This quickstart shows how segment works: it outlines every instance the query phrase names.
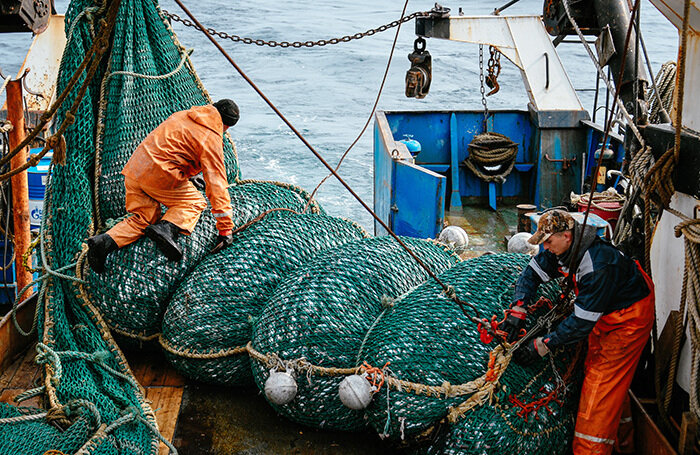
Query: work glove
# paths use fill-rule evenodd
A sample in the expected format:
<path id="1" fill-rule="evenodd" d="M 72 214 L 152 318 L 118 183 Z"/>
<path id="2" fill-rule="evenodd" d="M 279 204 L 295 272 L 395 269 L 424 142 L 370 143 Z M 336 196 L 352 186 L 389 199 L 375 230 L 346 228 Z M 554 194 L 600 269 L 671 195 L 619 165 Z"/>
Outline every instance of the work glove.
<path id="1" fill-rule="evenodd" d="M 519 338 L 521 330 L 525 327 L 527 315 L 527 311 L 524 307 L 522 301 L 518 301 L 511 309 L 507 310 L 507 315 L 505 320 L 498 329 L 506 333 L 506 339 L 510 344 Z"/>
<path id="2" fill-rule="evenodd" d="M 217 253 L 232 244 L 233 238 L 231 233 L 225 235 L 219 234 L 217 237 L 216 242 L 214 247 L 211 251 L 212 254 Z"/>
<path id="3" fill-rule="evenodd" d="M 518 364 L 522 366 L 528 366 L 539 360 L 550 352 L 543 340 L 543 337 L 539 337 L 522 346 L 513 353 L 513 360 Z"/>
<path id="4" fill-rule="evenodd" d="M 190 182 L 194 185 L 196 189 L 200 190 L 200 191 L 205 189 L 205 181 L 202 175 L 203 174 L 197 174 L 189 179 Z"/>

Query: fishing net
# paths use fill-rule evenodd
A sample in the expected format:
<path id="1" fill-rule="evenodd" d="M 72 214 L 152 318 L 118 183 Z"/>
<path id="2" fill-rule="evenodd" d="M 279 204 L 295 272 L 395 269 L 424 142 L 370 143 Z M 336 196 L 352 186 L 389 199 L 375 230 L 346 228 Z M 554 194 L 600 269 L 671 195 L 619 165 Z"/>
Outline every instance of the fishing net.
<path id="1" fill-rule="evenodd" d="M 383 436 L 393 439 L 418 439 L 432 433 L 439 421 L 456 421 L 446 436 L 443 432 L 437 443 L 430 448 L 430 453 L 486 453 L 490 454 L 535 453 L 549 454 L 566 453 L 570 440 L 580 378 L 573 372 L 578 354 L 576 346 L 563 349 L 527 368 L 507 361 L 493 345 L 480 342 L 479 333 L 455 302 L 448 298 L 436 282 L 431 279 L 403 296 L 376 316 L 358 358 L 380 369 L 395 381 L 406 381 L 402 386 L 393 381 L 377 393 L 366 411 L 369 423 Z M 530 260 L 530 256 L 515 254 L 491 254 L 463 262 L 438 276 L 444 283 L 453 287 L 460 299 L 476 308 L 482 317 L 501 315 L 511 302 L 517 277 Z M 537 300 L 528 319 L 530 325 L 548 309 L 542 297 L 550 301 L 557 296 L 557 284 L 552 282 L 540 287 Z M 506 368 L 499 379 L 497 374 L 502 367 Z"/>
<path id="2" fill-rule="evenodd" d="M 162 318 L 170 297 L 196 264 L 205 257 L 214 246 L 217 233 L 215 220 L 208 209 L 203 212 L 191 236 L 180 236 L 178 240 L 184 254 L 181 261 L 169 261 L 158 249 L 153 241 L 145 237 L 109 255 L 105 265 L 105 272 L 101 274 L 89 273 L 87 277 L 89 295 L 111 328 L 120 334 L 139 339 L 146 339 L 160 333 Z M 289 185 L 272 182 L 250 181 L 229 188 L 233 210 L 234 227 L 242 226 L 269 209 L 284 208 L 301 212 L 308 201 L 308 194 L 304 191 Z M 310 206 L 311 212 L 320 212 L 321 208 L 315 202 Z"/>
<path id="3" fill-rule="evenodd" d="M 28 407 L 18 407 L 10 406 L 4 403 L 0 403 L 0 422 L 4 419 L 27 419 L 19 423 L 9 425 L 0 423 L 0 454 L 44 455 L 46 447 L 52 447 L 65 453 L 76 453 L 92 434 L 95 423 L 90 416 L 81 414 L 71 426 L 65 431 L 58 426 L 47 426 L 44 419 L 45 411 L 40 409 Z M 22 432 L 16 431 L 21 426 Z M 31 445 L 26 444 L 31 440 Z"/>
<path id="4" fill-rule="evenodd" d="M 88 0 L 73 0 L 66 13 L 67 45 L 61 62 L 57 86 L 57 94 L 67 88 L 69 95 L 56 114 L 57 125 L 66 119 L 72 123 L 64 134 L 66 146 L 66 166 L 54 166 L 47 186 L 40 249 L 44 274 L 41 279 L 37 320 L 39 338 L 37 363 L 44 366 L 45 380 L 39 388 L 28 392 L 26 396 L 44 395 L 50 414 L 28 421 L 18 409 L 3 407 L 2 433 L 2 453 L 43 453 L 50 449 L 63 449 L 72 454 L 78 445 L 82 453 L 99 454 L 135 453 L 156 454 L 160 438 L 154 414 L 103 320 L 84 290 L 84 239 L 105 228 L 106 219 L 124 215 L 123 191 L 117 174 L 135 144 L 161 120 L 183 107 L 209 102 L 188 61 L 169 77 L 160 77 L 175 70 L 181 61 L 172 30 L 159 16 L 156 3 L 149 0 L 113 0 L 102 5 Z M 227 144 L 226 161 L 229 178 L 239 176 L 233 144 Z M 144 71 L 151 79 L 123 74 L 107 79 L 107 72 Z M 92 71 L 93 76 L 84 87 L 84 96 L 74 110 L 70 107 L 80 94 L 82 83 Z M 100 58 L 101 38 L 117 56 Z M 53 422 L 62 412 L 64 433 L 57 435 Z M 83 58 L 100 63 L 79 71 Z M 78 73 L 77 85 L 70 87 L 70 78 Z"/>
<path id="5" fill-rule="evenodd" d="M 294 401 L 281 406 L 271 403 L 277 411 L 293 420 L 316 427 L 355 431 L 364 425 L 362 413 L 345 407 L 338 397 L 338 386 L 343 377 L 319 376 L 298 369 L 305 364 L 333 368 L 352 368 L 357 366 L 357 355 L 365 335 L 385 304 L 425 280 L 428 275 L 392 237 L 378 237 L 354 242 L 322 253 L 284 280 L 266 305 L 253 329 L 253 346 L 256 351 L 268 355 L 268 359 L 251 362 L 257 385 L 263 390 L 271 368 L 278 368 L 282 362 L 286 369 L 298 370 L 298 391 Z M 405 242 L 430 269 L 437 273 L 447 269 L 459 261 L 458 257 L 441 245 L 429 241 L 405 238 Z"/>
<path id="6" fill-rule="evenodd" d="M 190 52 L 183 47 L 158 13 L 156 1 L 124 1 L 119 15 L 125 19 L 117 22 L 115 29 L 115 41 L 112 47 L 106 75 L 101 85 L 104 95 L 101 101 L 98 127 L 103 133 L 98 141 L 99 207 L 104 218 L 118 218 L 126 214 L 124 178 L 121 171 L 135 149 L 144 138 L 164 120 L 175 112 L 210 103 L 210 99 L 193 69 L 188 57 Z M 234 182 L 240 178 L 235 148 L 229 136 L 224 134 L 224 161 L 229 182 Z"/>
<path id="7" fill-rule="evenodd" d="M 363 229 L 351 222 L 323 215 L 299 215 L 286 212 L 274 212 L 235 236 L 234 244 L 219 254 L 208 257 L 197 266 L 177 290 L 164 317 L 162 343 L 168 348 L 168 357 L 175 367 L 188 376 L 206 382 L 230 385 L 253 384 L 248 355 L 244 348 L 251 338 L 252 325 L 278 284 L 297 268 L 311 261 L 318 253 L 368 236 Z"/>

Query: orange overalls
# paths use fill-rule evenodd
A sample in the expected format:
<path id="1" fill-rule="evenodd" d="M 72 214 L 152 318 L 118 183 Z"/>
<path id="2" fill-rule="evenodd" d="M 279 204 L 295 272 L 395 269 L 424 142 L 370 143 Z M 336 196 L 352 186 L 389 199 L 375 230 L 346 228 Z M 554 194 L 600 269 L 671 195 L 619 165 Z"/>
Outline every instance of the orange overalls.
<path id="1" fill-rule="evenodd" d="M 200 193 L 188 179 L 202 171 L 206 186 L 206 195 L 210 202 L 219 232 L 223 235 L 229 234 L 233 227 L 232 212 L 224 163 L 222 138 L 223 126 L 221 117 L 214 105 L 206 105 L 173 114 L 148 135 L 136 149 L 122 171 L 125 177 L 126 199 L 126 210 L 132 215 L 111 228 L 107 233 L 120 248 L 142 238 L 145 228 L 161 219 L 161 204 L 169 208 L 162 219 L 174 224 L 187 234 L 191 233 L 207 203 Z"/>
<path id="2" fill-rule="evenodd" d="M 593 454 L 610 454 L 618 438 L 618 430 L 623 412 L 626 409 L 625 421 L 629 418 L 629 398 L 628 391 L 636 368 L 651 331 L 654 319 L 654 289 L 652 280 L 636 263 L 650 291 L 648 296 L 625 308 L 603 316 L 598 321 L 588 337 L 588 351 L 585 363 L 585 376 L 582 388 L 573 442 L 573 451 L 574 455 Z"/>

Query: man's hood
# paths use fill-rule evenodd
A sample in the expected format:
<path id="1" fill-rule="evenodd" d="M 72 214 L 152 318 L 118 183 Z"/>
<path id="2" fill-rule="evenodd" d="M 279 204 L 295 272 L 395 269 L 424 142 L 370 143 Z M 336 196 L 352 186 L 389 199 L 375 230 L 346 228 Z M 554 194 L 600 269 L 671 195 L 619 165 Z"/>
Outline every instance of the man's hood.
<path id="1" fill-rule="evenodd" d="M 206 105 L 202 106 L 195 106 L 188 111 L 188 117 L 194 122 L 206 127 L 219 135 L 223 134 L 223 124 L 221 116 L 216 108 L 212 105 Z"/>

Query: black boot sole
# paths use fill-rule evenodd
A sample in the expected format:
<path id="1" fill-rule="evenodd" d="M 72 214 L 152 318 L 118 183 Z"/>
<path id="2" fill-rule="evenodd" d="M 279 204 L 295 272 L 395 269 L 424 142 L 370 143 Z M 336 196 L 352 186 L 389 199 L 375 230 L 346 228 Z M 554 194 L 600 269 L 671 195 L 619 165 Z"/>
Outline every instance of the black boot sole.
<path id="1" fill-rule="evenodd" d="M 147 237 L 153 241 L 159 249 L 166 257 L 168 259 L 172 261 L 179 261 L 182 257 L 182 251 L 178 245 L 172 241 L 159 234 L 152 226 L 148 226 L 144 232 Z"/>

